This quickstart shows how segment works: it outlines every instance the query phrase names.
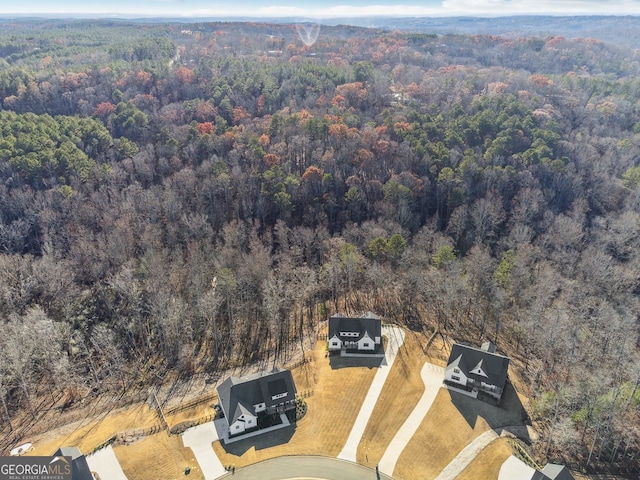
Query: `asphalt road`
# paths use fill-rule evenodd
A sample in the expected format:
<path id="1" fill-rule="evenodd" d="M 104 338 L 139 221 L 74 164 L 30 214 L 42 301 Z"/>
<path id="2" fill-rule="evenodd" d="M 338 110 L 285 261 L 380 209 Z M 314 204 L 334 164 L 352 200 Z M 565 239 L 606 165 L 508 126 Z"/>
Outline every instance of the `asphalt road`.
<path id="1" fill-rule="evenodd" d="M 393 480 L 388 476 L 382 473 L 376 474 L 375 470 L 358 464 L 334 458 L 317 456 L 285 456 L 263 461 L 240 469 L 236 469 L 235 473 L 229 473 L 219 478 L 227 480 L 347 480 Z"/>

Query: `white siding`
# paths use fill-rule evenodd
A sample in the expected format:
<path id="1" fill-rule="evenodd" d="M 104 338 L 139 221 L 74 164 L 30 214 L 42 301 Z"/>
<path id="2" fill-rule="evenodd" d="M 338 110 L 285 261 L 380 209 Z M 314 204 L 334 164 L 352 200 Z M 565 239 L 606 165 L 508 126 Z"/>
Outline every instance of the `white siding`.
<path id="1" fill-rule="evenodd" d="M 459 372 L 455 372 L 453 368 L 448 368 L 445 372 L 445 379 L 451 382 L 466 386 L 467 382 L 467 378 L 465 374 L 459 369 L 455 368 Z M 457 377 L 455 379 L 452 377 Z"/>
<path id="2" fill-rule="evenodd" d="M 229 429 L 230 431 L 230 435 L 236 435 L 244 432 L 245 430 L 245 422 L 239 419 L 231 425 L 230 425 Z"/>
<path id="3" fill-rule="evenodd" d="M 335 334 L 329 341 L 329 348 L 330 350 L 334 350 L 341 349 L 342 347 L 342 341 Z"/>
<path id="4" fill-rule="evenodd" d="M 229 428 L 230 435 L 237 435 L 243 433 L 247 430 L 251 429 L 257 426 L 257 417 L 253 416 L 250 414 L 242 414 Z"/>
<path id="5" fill-rule="evenodd" d="M 266 405 L 265 403 L 261 403 L 253 406 L 256 413 L 266 410 Z"/>
<path id="6" fill-rule="evenodd" d="M 367 335 L 369 334 L 365 334 L 363 338 L 358 341 L 358 349 L 361 350 L 374 350 L 375 348 L 375 344 L 372 338 Z"/>

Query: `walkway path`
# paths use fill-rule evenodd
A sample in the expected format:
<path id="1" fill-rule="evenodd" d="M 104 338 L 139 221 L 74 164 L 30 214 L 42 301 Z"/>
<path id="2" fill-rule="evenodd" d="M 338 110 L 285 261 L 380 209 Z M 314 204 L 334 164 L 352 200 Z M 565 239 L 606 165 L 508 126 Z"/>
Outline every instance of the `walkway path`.
<path id="1" fill-rule="evenodd" d="M 367 424 L 392 366 L 399 350 L 404 341 L 404 332 L 400 327 L 391 325 L 386 325 L 382 327 L 382 333 L 388 338 L 388 344 L 385 352 L 385 356 L 372 382 L 343 450 L 339 453 L 338 458 L 341 459 L 356 462 L 356 455 L 357 449 Z"/>
<path id="2" fill-rule="evenodd" d="M 127 479 L 115 454 L 111 445 L 103 448 L 90 455 L 86 456 L 86 459 L 90 470 L 97 473 L 101 479 L 110 480 L 127 480 Z"/>
<path id="3" fill-rule="evenodd" d="M 387 474 L 391 476 L 395 468 L 398 458 L 419 427 L 430 408 L 442 384 L 444 376 L 444 368 L 429 363 L 425 363 L 421 371 L 422 380 L 425 386 L 424 393 L 407 419 L 398 431 L 388 446 L 379 463 L 379 469 Z"/>
<path id="4" fill-rule="evenodd" d="M 225 474 L 226 472 L 222 464 L 212 448 L 212 443 L 219 439 L 219 435 L 214 422 L 209 422 L 187 429 L 182 435 L 182 440 L 185 447 L 191 448 L 204 476 L 205 480 L 213 480 Z"/>
<path id="5" fill-rule="evenodd" d="M 478 454 L 492 442 L 501 436 L 507 435 L 509 433 L 521 437 L 527 437 L 529 434 L 526 426 L 507 426 L 500 428 L 487 431 L 477 437 L 462 450 L 442 471 L 435 480 L 455 480 L 468 465 L 475 459 Z"/>

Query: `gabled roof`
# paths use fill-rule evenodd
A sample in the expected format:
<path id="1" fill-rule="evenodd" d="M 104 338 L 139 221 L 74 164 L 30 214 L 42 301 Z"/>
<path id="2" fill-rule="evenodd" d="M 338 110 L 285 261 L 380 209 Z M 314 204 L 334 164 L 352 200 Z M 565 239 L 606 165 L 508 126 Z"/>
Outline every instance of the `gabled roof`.
<path id="1" fill-rule="evenodd" d="M 78 447 L 60 447 L 54 454 L 54 456 L 68 456 L 72 458 L 72 476 L 73 480 L 93 480 L 93 475 L 92 475 L 85 456 L 83 455 Z"/>
<path id="2" fill-rule="evenodd" d="M 244 377 L 229 377 L 217 387 L 219 402 L 231 426 L 241 415 L 246 414 L 256 415 L 253 406 L 264 402 L 267 408 L 277 404 L 295 399 L 296 391 L 290 370 L 278 369 L 271 372 L 263 372 Z"/>
<path id="3" fill-rule="evenodd" d="M 469 378 L 503 388 L 506 381 L 509 362 L 509 358 L 504 356 L 456 343 L 455 343 L 452 348 L 446 369 L 447 371 L 454 368 L 458 368 Z M 471 372 L 479 366 L 486 376 Z"/>
<path id="4" fill-rule="evenodd" d="M 566 466 L 562 465 L 547 463 L 541 471 L 543 474 L 551 480 L 575 480 L 573 476 L 569 470 Z"/>
<path id="5" fill-rule="evenodd" d="M 381 338 L 381 318 L 371 312 L 367 312 L 366 314 L 360 317 L 347 317 L 340 314 L 335 314 L 329 318 L 329 339 L 335 335 L 340 336 L 338 332 L 356 332 L 359 334 L 358 339 L 362 338 L 366 331 L 371 339 Z"/>
<path id="6" fill-rule="evenodd" d="M 54 456 L 68 456 L 72 458 L 73 461 L 77 458 L 82 457 L 82 453 L 78 447 L 60 447 L 54 454 Z"/>
<path id="7" fill-rule="evenodd" d="M 500 469 L 498 480 L 575 480 L 569 469 L 562 465 L 551 464 L 549 463 L 541 470 L 537 470 L 527 465 L 519 459 L 512 455 L 504 462 Z"/>

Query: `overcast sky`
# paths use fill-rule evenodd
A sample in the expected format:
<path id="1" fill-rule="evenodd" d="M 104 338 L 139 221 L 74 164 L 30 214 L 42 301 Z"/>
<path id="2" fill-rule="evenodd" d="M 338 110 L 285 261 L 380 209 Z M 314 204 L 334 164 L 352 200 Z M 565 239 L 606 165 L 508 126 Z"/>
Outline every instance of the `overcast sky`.
<path id="1" fill-rule="evenodd" d="M 322 18 L 356 16 L 455 16 L 476 15 L 491 16 L 533 14 L 575 15 L 594 14 L 640 15 L 640 0 L 296 0 L 88 0 L 1 0 L 0 14 L 69 14 L 74 13 L 129 16 L 223 16 L 280 17 L 285 16 Z"/>

